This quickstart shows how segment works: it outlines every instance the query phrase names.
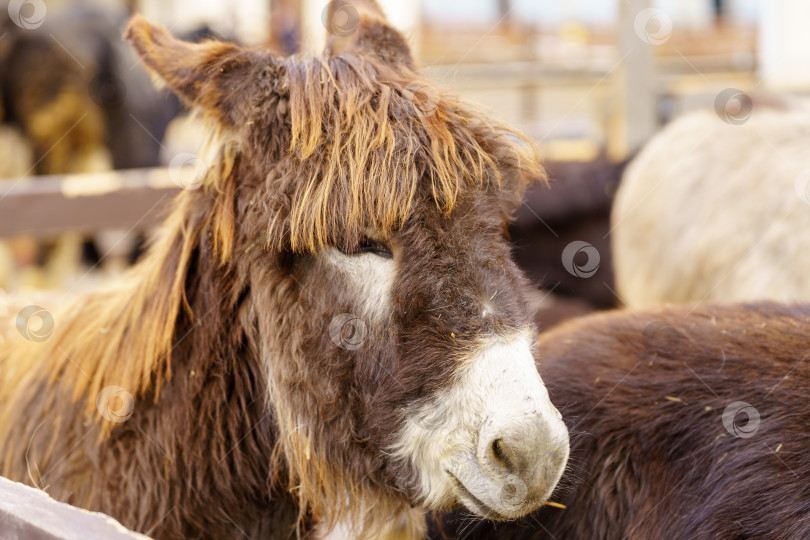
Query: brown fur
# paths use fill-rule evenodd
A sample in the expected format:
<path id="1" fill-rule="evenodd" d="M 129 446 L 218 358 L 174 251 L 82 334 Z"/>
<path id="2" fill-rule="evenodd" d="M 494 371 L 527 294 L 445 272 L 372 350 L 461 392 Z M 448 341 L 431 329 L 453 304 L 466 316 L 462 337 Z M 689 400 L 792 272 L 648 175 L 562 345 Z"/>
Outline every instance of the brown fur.
<path id="1" fill-rule="evenodd" d="M 57 499 L 111 514 L 126 525 L 160 538 L 223 537 L 243 532 L 252 537 L 282 537 L 344 522 L 358 538 L 400 529 L 415 538 L 423 526 L 412 466 L 385 453 L 409 406 L 451 383 L 457 357 L 488 332 L 526 327 L 532 321 L 521 292 L 526 283 L 512 261 L 502 231 L 528 180 L 543 177 L 532 144 L 476 109 L 442 92 L 434 115 L 421 115 L 402 91 L 412 81 L 424 82 L 416 70 L 358 46 L 334 56 L 277 58 L 264 49 L 242 49 L 215 41 L 192 46 L 135 16 L 126 32 L 145 65 L 213 122 L 212 155 L 201 189 L 183 192 L 148 255 L 119 287 L 87 296 L 54 313 L 55 333 L 44 343 L 25 342 L 19 335 L 1 346 L 0 443 L 4 475 L 42 487 Z M 390 312 L 383 321 L 370 321 L 367 344 L 354 352 L 337 348 L 328 335 L 329 320 L 341 312 L 359 312 L 361 304 L 344 276 L 326 267 L 321 256 L 326 245 L 351 251 L 369 229 L 391 245 L 398 265 Z M 135 407 L 129 420 L 114 424 L 100 417 L 95 399 L 109 385 L 121 386 L 134 395 Z M 475 301 L 489 297 L 497 314 L 483 320 Z"/>
<path id="2" fill-rule="evenodd" d="M 445 534 L 436 537 L 524 539 L 557 538 L 721 538 L 807 538 L 810 534 L 810 463 L 807 458 L 810 418 L 806 404 L 810 390 L 810 370 L 808 366 L 810 307 L 761 304 L 662 309 L 637 315 L 626 311 L 592 316 L 568 323 L 539 339 L 540 369 L 554 402 L 566 418 L 572 437 L 570 466 L 553 499 L 567 506 L 564 510 L 547 506 L 522 520 L 508 524 L 474 523 L 456 518 L 446 519 Z M 761 413 L 760 427 L 751 438 L 735 438 L 725 429 L 721 418 L 726 407 L 737 400 L 750 403 Z"/>

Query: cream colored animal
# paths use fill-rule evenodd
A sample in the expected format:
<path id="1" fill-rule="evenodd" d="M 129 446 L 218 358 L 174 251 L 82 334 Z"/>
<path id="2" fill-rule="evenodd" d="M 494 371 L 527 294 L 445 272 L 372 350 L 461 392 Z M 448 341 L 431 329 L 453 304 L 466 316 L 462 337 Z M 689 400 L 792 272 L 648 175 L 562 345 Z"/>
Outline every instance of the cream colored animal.
<path id="1" fill-rule="evenodd" d="M 616 280 L 620 298 L 632 309 L 667 303 L 723 302 L 769 299 L 786 302 L 810 299 L 810 112 L 796 110 L 755 109 L 749 119 L 741 125 L 728 124 L 711 111 L 689 114 L 672 123 L 651 140 L 626 171 L 614 205 L 612 219 Z"/>

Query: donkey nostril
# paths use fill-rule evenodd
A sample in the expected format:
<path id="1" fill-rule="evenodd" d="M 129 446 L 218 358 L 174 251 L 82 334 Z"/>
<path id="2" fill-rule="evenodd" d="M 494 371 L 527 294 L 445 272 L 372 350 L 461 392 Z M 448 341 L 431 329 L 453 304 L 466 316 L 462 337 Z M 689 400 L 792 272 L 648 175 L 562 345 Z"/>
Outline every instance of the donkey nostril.
<path id="1" fill-rule="evenodd" d="M 493 453 L 496 459 L 500 461 L 505 461 L 505 456 L 502 447 L 502 439 L 495 439 L 491 445 Z"/>
<path id="2" fill-rule="evenodd" d="M 514 451 L 506 441 L 502 438 L 497 438 L 492 441 L 491 446 L 493 460 L 498 466 L 508 471 L 512 470 L 516 465 Z"/>

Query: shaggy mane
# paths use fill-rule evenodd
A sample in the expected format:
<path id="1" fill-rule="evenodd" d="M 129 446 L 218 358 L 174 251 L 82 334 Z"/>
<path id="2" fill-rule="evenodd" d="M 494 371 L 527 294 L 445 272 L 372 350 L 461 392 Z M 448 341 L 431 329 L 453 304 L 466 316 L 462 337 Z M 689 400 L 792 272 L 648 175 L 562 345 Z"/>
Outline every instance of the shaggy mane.
<path id="1" fill-rule="evenodd" d="M 528 181 L 545 178 L 534 143 L 521 134 L 496 121 L 485 112 L 444 91 L 405 66 L 394 68 L 376 58 L 344 54 L 329 59 L 292 57 L 283 61 L 289 91 L 290 127 L 289 153 L 297 160 L 296 185 L 289 187 L 289 219 L 270 222 L 267 243 L 279 250 L 289 245 L 295 252 L 314 252 L 328 244 L 353 244 L 364 229 L 372 228 L 387 236 L 401 226 L 410 214 L 420 184 L 429 189 L 439 210 L 450 214 L 460 194 L 469 189 L 506 189 L 519 197 Z"/>

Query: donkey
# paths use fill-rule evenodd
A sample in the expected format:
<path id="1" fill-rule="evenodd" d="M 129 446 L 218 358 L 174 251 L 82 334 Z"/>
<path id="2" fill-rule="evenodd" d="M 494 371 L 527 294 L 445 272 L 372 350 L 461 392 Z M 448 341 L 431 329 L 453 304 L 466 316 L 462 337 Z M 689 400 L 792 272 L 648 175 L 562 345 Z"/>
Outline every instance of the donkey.
<path id="1" fill-rule="evenodd" d="M 720 118 L 714 112 L 700 111 L 680 118 L 654 137 L 627 169 L 613 207 L 613 243 L 617 291 L 625 304 L 634 309 L 669 303 L 689 303 L 701 301 L 730 302 L 769 300 L 789 302 L 810 301 L 810 278 L 807 269 L 806 231 L 810 230 L 810 161 L 806 153 L 810 120 L 810 110 L 792 104 L 784 108 L 756 104 L 748 116 Z"/>
<path id="2" fill-rule="evenodd" d="M 532 351 L 536 332 L 524 296 L 528 284 L 513 262 L 503 230 L 528 181 L 544 174 L 529 140 L 421 78 L 403 37 L 389 25 L 374 2 L 337 2 L 329 8 L 356 26 L 334 32 L 323 56 L 278 57 L 261 48 L 243 48 L 223 42 L 186 43 L 135 15 L 125 32 L 147 69 L 213 124 L 201 178 L 179 195 L 160 233 L 143 258 L 117 287 L 86 295 L 58 311 L 22 310 L 16 322 L 20 331 L 0 345 L 0 443 L 3 475 L 43 488 L 56 499 L 109 514 L 127 526 L 159 538 L 330 536 L 419 538 L 424 532 L 424 509 L 449 509 L 460 503 L 478 515 L 502 519 L 524 515 L 547 501 L 564 469 L 568 454 L 568 433 L 537 372 Z"/>
<path id="3" fill-rule="evenodd" d="M 619 539 L 768 538 L 789 539 L 810 537 L 810 464 L 806 450 L 810 444 L 810 412 L 806 406 L 810 391 L 809 339 L 810 306 L 764 303 L 722 306 L 709 305 L 689 311 L 681 306 L 636 314 L 629 311 L 610 312 L 578 319 L 540 336 L 538 348 L 539 366 L 552 398 L 564 414 L 572 434 L 569 467 L 552 499 L 563 507 L 544 507 L 525 519 L 506 524 L 472 522 L 460 516 L 447 516 L 439 538 L 490 539 L 590 538 Z"/>

